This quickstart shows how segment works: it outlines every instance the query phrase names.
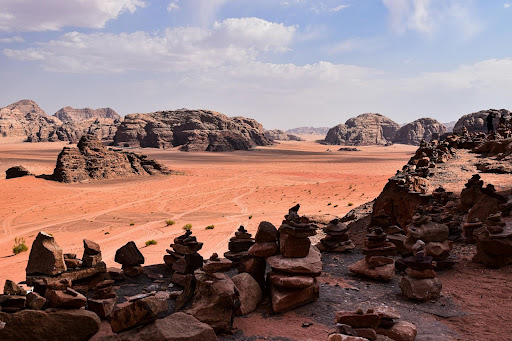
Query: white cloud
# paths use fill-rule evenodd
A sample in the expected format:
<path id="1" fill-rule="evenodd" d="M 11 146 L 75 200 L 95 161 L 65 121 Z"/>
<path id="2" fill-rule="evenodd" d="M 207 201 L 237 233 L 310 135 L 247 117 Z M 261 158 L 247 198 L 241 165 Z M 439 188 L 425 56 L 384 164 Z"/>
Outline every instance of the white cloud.
<path id="1" fill-rule="evenodd" d="M 181 7 L 178 4 L 179 0 L 173 0 L 168 4 L 167 9 L 168 12 L 172 12 L 177 10 Z"/>
<path id="2" fill-rule="evenodd" d="M 142 7 L 146 4 L 141 0 L 29 0 L 2 0 L 0 3 L 1 14 L 0 15 L 0 31 L 14 31 L 18 32 L 29 31 L 38 31 L 59 30 L 66 26 L 75 27 L 100 28 L 104 27 L 105 23 L 126 11 L 133 13 L 138 7 Z"/>
<path id="3" fill-rule="evenodd" d="M 482 30 L 482 25 L 477 16 L 473 14 L 472 7 L 472 1 L 454 0 L 382 0 L 383 4 L 388 8 L 390 24 L 395 33 L 402 34 L 408 31 L 414 31 L 428 35 L 433 35 L 441 31 L 445 31 L 449 28 L 455 28 L 462 35 L 466 38 L 470 38 Z"/>
<path id="4" fill-rule="evenodd" d="M 335 7 L 329 9 L 329 12 L 338 12 L 351 6 L 346 4 L 342 4 L 340 5 L 339 5 Z"/>
<path id="5" fill-rule="evenodd" d="M 13 37 L 0 38 L 0 43 L 11 43 L 24 42 L 25 40 L 20 36 L 11 36 Z"/>
<path id="6" fill-rule="evenodd" d="M 508 8 L 512 7 L 512 3 L 505 3 L 504 6 L 504 8 Z"/>
<path id="7" fill-rule="evenodd" d="M 256 18 L 236 18 L 214 23 L 213 27 L 209 29 L 194 27 L 167 28 L 164 32 L 151 34 L 145 32 L 123 33 L 119 34 L 103 33 L 86 34 L 77 32 L 69 32 L 52 41 L 37 44 L 37 46 L 19 50 L 11 49 L 4 49 L 4 54 L 12 59 L 40 61 L 45 70 L 60 72 L 91 73 L 116 73 L 133 70 L 171 71 L 180 70 L 206 69 L 228 64 L 246 63 L 254 60 L 263 53 L 280 53 L 288 50 L 294 38 L 297 28 Z"/>

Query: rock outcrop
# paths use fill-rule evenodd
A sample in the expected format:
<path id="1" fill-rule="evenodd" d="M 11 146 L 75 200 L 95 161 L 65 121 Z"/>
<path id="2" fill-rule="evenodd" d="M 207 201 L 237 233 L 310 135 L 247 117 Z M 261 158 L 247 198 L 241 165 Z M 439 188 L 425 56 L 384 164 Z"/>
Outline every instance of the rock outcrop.
<path id="1" fill-rule="evenodd" d="M 149 147 L 166 149 L 179 146 L 182 151 L 212 151 L 216 152 L 240 150 L 248 150 L 256 146 L 264 146 L 272 144 L 264 135 L 263 126 L 254 120 L 242 117 L 235 117 L 231 118 L 216 112 L 205 110 L 191 110 L 184 109 L 176 111 L 164 111 L 146 114 L 135 114 L 127 115 L 119 127 L 114 139 L 114 144 L 119 146 L 134 147 Z"/>
<path id="2" fill-rule="evenodd" d="M 439 139 L 442 135 L 446 133 L 446 127 L 441 123 L 434 119 L 430 118 L 420 118 L 420 119 L 405 125 L 398 130 L 393 140 L 393 143 L 416 145 L 419 145 L 422 140 L 426 140 L 429 141 L 433 139 Z"/>
<path id="3" fill-rule="evenodd" d="M 286 131 L 275 129 L 277 130 L 266 130 L 264 134 L 267 139 L 273 141 L 303 141 L 305 140 L 296 135 L 287 133 Z"/>
<path id="4" fill-rule="evenodd" d="M 510 117 L 512 113 L 509 110 L 503 109 L 498 110 L 494 109 L 490 109 L 488 110 L 484 110 L 462 116 L 457 122 L 453 128 L 453 132 L 458 134 L 462 133 L 463 127 L 466 127 L 469 133 L 477 133 L 482 132 L 486 133 L 487 131 L 486 117 L 490 114 L 496 115 L 493 121 L 495 129 L 498 126 L 500 117 Z"/>
<path id="5" fill-rule="evenodd" d="M 94 109 L 88 108 L 78 109 L 69 106 L 62 108 L 53 115 L 63 122 L 77 122 L 84 121 L 92 119 L 103 119 L 120 120 L 121 116 L 112 109 L 110 108 L 104 108 Z"/>
<path id="6" fill-rule="evenodd" d="M 355 146 L 362 145 L 385 145 L 391 143 L 396 133 L 400 127 L 397 123 L 382 115 L 378 114 L 366 113 L 347 120 L 345 124 L 341 124 L 334 127 L 329 130 L 325 139 L 325 144 L 340 145 L 351 145 Z"/>
<path id="7" fill-rule="evenodd" d="M 98 140 L 89 136 L 83 136 L 78 144 L 78 148 L 64 147 L 58 158 L 56 166 L 53 175 L 53 179 L 60 182 L 76 182 L 94 179 L 107 179 L 122 178 L 163 174 L 170 174 L 170 170 L 153 160 L 148 159 L 147 156 L 134 153 L 117 150 L 108 149 Z"/>
<path id="8" fill-rule="evenodd" d="M 6 170 L 6 179 L 10 179 L 27 176 L 31 176 L 34 175 L 24 167 L 22 166 L 15 166 Z"/>

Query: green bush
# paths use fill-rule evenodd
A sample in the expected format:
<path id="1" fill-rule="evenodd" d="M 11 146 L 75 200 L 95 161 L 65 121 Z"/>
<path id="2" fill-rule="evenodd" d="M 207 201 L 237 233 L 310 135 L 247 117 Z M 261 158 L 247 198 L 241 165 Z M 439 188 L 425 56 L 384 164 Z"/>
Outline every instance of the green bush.
<path id="1" fill-rule="evenodd" d="M 131 221 L 130 226 L 134 226 L 135 224 L 136 223 L 132 222 Z"/>
<path id="2" fill-rule="evenodd" d="M 251 214 L 248 218 L 248 219 L 252 219 L 253 217 Z"/>
<path id="3" fill-rule="evenodd" d="M 148 240 L 150 241 L 146 241 L 145 244 L 146 246 L 155 245 L 157 244 L 157 241 L 155 240 Z"/>
<path id="4" fill-rule="evenodd" d="M 192 224 L 187 224 L 183 226 L 183 230 L 191 230 L 192 228 Z"/>
<path id="5" fill-rule="evenodd" d="M 213 230 L 214 229 L 214 225 L 210 225 L 206 227 L 205 230 Z"/>
<path id="6" fill-rule="evenodd" d="M 24 252 L 28 251 L 28 248 L 25 243 L 25 239 L 22 237 L 15 237 L 15 244 L 12 249 L 14 254 L 16 255 L 22 252 Z"/>
<path id="7" fill-rule="evenodd" d="M 175 221 L 168 219 L 170 220 L 166 220 L 166 222 L 165 220 L 166 226 L 170 226 L 175 225 Z"/>
<path id="8" fill-rule="evenodd" d="M 350 203 L 349 201 L 348 206 L 353 206 L 354 205 L 351 201 Z"/>

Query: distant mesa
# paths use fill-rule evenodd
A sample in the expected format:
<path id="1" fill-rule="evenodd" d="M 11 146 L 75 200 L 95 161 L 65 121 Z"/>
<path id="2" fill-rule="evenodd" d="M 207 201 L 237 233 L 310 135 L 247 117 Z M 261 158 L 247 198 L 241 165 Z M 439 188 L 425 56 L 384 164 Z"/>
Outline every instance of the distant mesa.
<path id="1" fill-rule="evenodd" d="M 299 128 L 295 128 L 287 130 L 286 132 L 290 134 L 303 135 L 323 135 L 325 136 L 329 130 L 329 127 L 297 127 Z"/>
<path id="2" fill-rule="evenodd" d="M 490 109 L 488 110 L 484 110 L 462 116 L 457 122 L 454 127 L 453 132 L 460 134 L 462 131 L 463 127 L 466 127 L 469 133 L 473 133 L 482 132 L 487 133 L 487 128 L 486 119 L 489 114 L 495 114 L 494 123 L 495 128 L 498 126 L 500 117 L 510 117 L 512 113 L 508 110 L 504 109 Z"/>
<path id="3" fill-rule="evenodd" d="M 129 152 L 107 148 L 97 139 L 91 136 L 85 136 L 80 139 L 77 147 L 64 147 L 58 157 L 56 167 L 53 174 L 52 179 L 56 181 L 70 183 L 91 180 L 126 178 L 139 176 L 160 175 L 172 174 L 166 167 L 153 160 L 148 159 L 147 156 Z"/>
<path id="4" fill-rule="evenodd" d="M 330 129 L 328 132 L 324 142 L 327 144 L 338 145 L 360 146 L 369 145 L 386 145 L 392 143 L 394 136 L 400 127 L 397 123 L 386 117 L 380 114 L 366 113 L 350 119 L 344 124 L 340 124 Z"/>
<path id="5" fill-rule="evenodd" d="M 56 112 L 53 116 L 56 117 L 63 122 L 75 122 L 84 121 L 92 119 L 103 119 L 120 120 L 121 116 L 112 109 L 108 108 L 93 109 L 89 108 L 77 109 L 68 106 L 63 108 Z"/>
<path id="6" fill-rule="evenodd" d="M 207 110 L 192 110 L 183 109 L 176 111 L 163 111 L 145 114 L 135 114 L 127 115 L 119 127 L 114 139 L 114 145 L 128 147 L 146 147 L 166 149 L 176 147 L 183 151 L 205 151 L 220 152 L 251 149 L 257 146 L 265 146 L 273 144 L 264 134 L 264 130 L 261 124 L 252 119 L 241 117 L 228 117 L 222 114 Z"/>
<path id="7" fill-rule="evenodd" d="M 264 133 L 265 137 L 269 140 L 274 141 L 303 141 L 305 140 L 296 135 L 285 132 L 286 131 L 275 129 L 277 130 L 266 130 Z"/>
<path id="8" fill-rule="evenodd" d="M 430 118 L 421 118 L 405 125 L 398 130 L 393 140 L 393 143 L 405 144 L 414 145 L 419 145 L 422 140 L 431 141 L 433 136 L 437 136 L 437 139 L 446 133 L 447 129 L 443 124 L 434 119 Z"/>

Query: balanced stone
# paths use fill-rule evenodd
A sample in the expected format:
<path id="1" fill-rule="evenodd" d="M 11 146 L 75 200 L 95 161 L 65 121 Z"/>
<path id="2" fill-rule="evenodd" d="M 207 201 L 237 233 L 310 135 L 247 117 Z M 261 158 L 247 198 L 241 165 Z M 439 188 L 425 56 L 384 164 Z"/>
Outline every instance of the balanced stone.
<path id="1" fill-rule="evenodd" d="M 240 264 L 242 257 L 248 255 L 248 250 L 253 246 L 255 242 L 250 233 L 248 233 L 244 226 L 240 226 L 237 232 L 235 232 L 235 236 L 231 238 L 228 246 L 229 252 L 224 253 L 224 257 L 232 261 L 234 266 Z"/>
<path id="2" fill-rule="evenodd" d="M 349 227 L 338 219 L 334 219 L 323 229 L 326 235 L 316 246 L 320 251 L 325 252 L 325 251 L 330 252 L 340 253 L 352 250 L 356 247 L 355 246 L 350 239 L 347 232 Z"/>
<path id="3" fill-rule="evenodd" d="M 27 275 L 48 275 L 50 276 L 57 275 L 67 270 L 63 255 L 63 251 L 57 244 L 52 236 L 40 231 L 33 243 L 26 269 Z"/>
<path id="4" fill-rule="evenodd" d="M 231 261 L 227 259 L 223 259 L 219 258 L 218 254 L 216 253 L 215 252 L 203 266 L 203 270 L 206 272 L 222 272 L 229 271 L 232 266 L 232 261 Z"/>

